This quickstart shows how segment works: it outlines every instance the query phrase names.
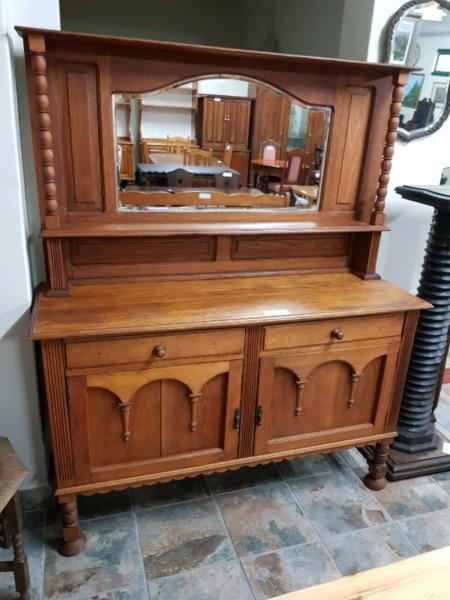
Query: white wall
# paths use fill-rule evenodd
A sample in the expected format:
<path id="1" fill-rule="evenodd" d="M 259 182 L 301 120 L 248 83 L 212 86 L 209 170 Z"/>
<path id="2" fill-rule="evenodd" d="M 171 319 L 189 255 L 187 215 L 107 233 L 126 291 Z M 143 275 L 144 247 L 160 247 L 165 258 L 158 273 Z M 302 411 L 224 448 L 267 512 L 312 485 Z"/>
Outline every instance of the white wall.
<path id="1" fill-rule="evenodd" d="M 448 119 L 439 131 L 429 136 L 406 143 L 397 141 L 386 204 L 386 224 L 391 228 L 391 232 L 383 234 L 381 244 L 377 270 L 386 279 L 413 293 L 417 291 L 425 245 L 433 211 L 428 207 L 422 206 L 403 199 L 395 193 L 394 188 L 401 185 L 439 184 L 442 169 L 450 164 L 450 122 Z M 368 60 L 373 61 L 381 59 L 386 24 L 392 15 L 404 4 L 403 0 L 375 0 L 375 4 L 368 48 Z"/>
<path id="2" fill-rule="evenodd" d="M 2 217 L 0 221 L 0 238 L 2 242 L 2 251 L 0 255 L 0 280 L 2 284 L 0 299 L 0 434 L 9 437 L 20 457 L 30 471 L 24 487 L 46 483 L 46 467 L 42 439 L 34 350 L 33 345 L 26 340 L 32 291 L 27 242 L 30 234 L 36 234 L 36 212 L 34 208 L 27 219 L 27 194 L 34 204 L 34 171 L 30 168 L 32 161 L 28 116 L 24 118 L 19 131 L 19 115 L 27 115 L 27 95 L 25 89 L 22 42 L 13 29 L 14 25 L 23 25 L 59 28 L 59 8 L 56 0 L 41 0 L 37 3 L 30 0 L 0 0 L 0 83 L 2 92 L 0 96 L 1 131 L 0 140 L 0 179 L 2 183 Z M 41 270 L 38 257 L 32 269 L 36 272 Z M 20 142 L 20 135 L 24 142 L 23 153 Z M 24 179 L 24 167 L 28 178 Z"/>

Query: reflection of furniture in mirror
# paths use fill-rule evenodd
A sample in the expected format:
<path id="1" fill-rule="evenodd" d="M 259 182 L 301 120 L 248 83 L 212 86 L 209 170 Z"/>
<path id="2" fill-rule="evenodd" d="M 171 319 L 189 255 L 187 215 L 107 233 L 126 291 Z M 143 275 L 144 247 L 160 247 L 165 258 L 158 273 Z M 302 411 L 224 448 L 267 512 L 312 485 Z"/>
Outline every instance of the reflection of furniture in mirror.
<path id="1" fill-rule="evenodd" d="M 410 73 L 405 87 L 400 119 L 399 138 L 408 141 L 431 134 L 439 129 L 448 117 L 450 110 L 450 58 L 450 2 L 446 0 L 409 0 L 393 16 L 387 26 L 384 61 L 399 65 L 412 66 L 423 71 L 416 73 Z"/>
<path id="2" fill-rule="evenodd" d="M 225 146 L 224 152 L 222 158 L 222 163 L 225 165 L 230 167 L 231 165 L 232 158 L 233 154 L 233 148 L 232 144 L 227 143 Z"/>
<path id="3" fill-rule="evenodd" d="M 249 208 L 286 207 L 288 204 L 285 196 L 278 196 L 263 194 L 256 190 L 232 190 L 228 193 L 213 191 L 209 189 L 197 190 L 193 187 L 190 191 L 186 189 L 180 190 L 173 194 L 164 191 L 145 193 L 138 191 L 125 191 L 120 193 L 120 202 L 124 205 L 140 207 L 155 206 L 181 206 L 220 207 L 238 207 Z"/>
<path id="4" fill-rule="evenodd" d="M 170 149 L 166 138 L 146 138 L 142 137 L 140 147 L 140 155 L 141 161 L 139 162 L 146 163 L 151 162 L 149 156 L 152 153 L 168 153 Z"/>
<path id="5" fill-rule="evenodd" d="M 121 150 L 120 157 L 120 179 L 125 181 L 130 180 L 134 180 L 135 176 L 135 168 L 134 149 L 134 145 L 132 141 L 121 138 L 117 138 L 117 143 Z"/>
<path id="6" fill-rule="evenodd" d="M 280 143 L 275 141 L 276 140 L 269 139 L 263 140 L 260 144 L 259 155 L 255 158 L 259 158 L 266 161 L 269 160 L 276 160 L 279 155 Z"/>
<path id="7" fill-rule="evenodd" d="M 62 507 L 63 541 L 59 551 L 72 556 L 83 549 L 76 499 L 78 494 L 92 494 L 369 444 L 377 448 L 365 483 L 374 490 L 385 486 L 387 445 L 395 438 L 399 403 L 418 312 L 428 304 L 379 279 L 376 273 L 377 250 L 384 227 L 384 208 L 402 88 L 408 72 L 403 67 L 128 39 L 24 29 L 42 232 L 48 278 L 36 294 L 29 337 L 39 342 L 55 464 L 56 494 Z M 291 104 L 290 151 L 307 151 L 309 112 L 322 110 L 326 123 L 321 181 L 314 210 L 304 211 L 285 197 L 245 189 L 222 191 L 213 187 L 217 175 L 235 171 L 235 154 L 250 152 L 249 126 L 258 85 L 281 91 Z M 183 165 L 183 153 L 150 152 L 151 163 L 137 161 L 137 182 L 117 191 L 113 101 L 118 93 L 131 96 L 131 139 L 139 145 L 138 102 L 160 104 L 158 89 L 174 105 L 181 97 L 190 110 L 142 108 L 142 138 L 188 137 L 215 155 L 211 166 Z M 178 187 L 168 192 L 167 174 L 181 168 L 193 175 L 193 188 Z M 192 133 L 194 95 L 199 97 L 198 127 L 223 137 L 211 137 L 209 144 Z M 232 168 L 220 163 L 226 142 L 234 145 Z M 230 135 L 230 122 L 216 117 L 229 103 L 231 126 L 243 136 Z M 239 96 L 215 95 L 218 80 L 222 88 L 238 88 Z M 211 185 L 195 189 L 196 180 L 207 177 Z M 184 92 L 169 93 L 175 82 L 181 82 Z M 211 120 L 204 119 L 205 101 Z"/>
<path id="8" fill-rule="evenodd" d="M 292 150 L 285 153 L 285 166 L 282 172 L 280 182 L 269 182 L 268 186 L 268 190 L 280 194 L 286 193 L 289 186 L 298 184 L 301 177 L 304 154 L 303 150 Z"/>
<path id="9" fill-rule="evenodd" d="M 167 139 L 168 152 L 176 154 L 183 154 L 198 147 L 189 137 L 185 138 L 178 136 L 174 136 L 172 137 L 168 136 Z"/>
<path id="10" fill-rule="evenodd" d="M 222 157 L 227 144 L 233 144 L 233 154 L 230 166 L 240 172 L 242 181 L 248 181 L 249 146 L 251 101 L 247 99 L 219 96 L 204 96 L 199 98 L 199 140 L 203 149 L 212 149 L 214 156 L 218 158 Z"/>
<path id="11" fill-rule="evenodd" d="M 224 171 L 215 175 L 215 187 L 221 189 L 227 190 L 232 189 L 238 189 L 240 186 L 240 174 L 229 170 L 228 171 Z"/>
<path id="12" fill-rule="evenodd" d="M 417 106 L 410 121 L 404 123 L 403 120 L 404 115 L 400 115 L 400 126 L 407 131 L 413 131 L 427 127 L 432 121 L 435 106 L 431 99 L 424 98 L 418 101 Z"/>
<path id="13" fill-rule="evenodd" d="M 211 166 L 213 158 L 212 155 L 212 149 L 207 150 L 197 149 L 186 149 L 184 153 L 184 165 L 196 165 Z"/>
<path id="14" fill-rule="evenodd" d="M 258 85 L 255 101 L 254 110 L 252 142 L 252 159 L 266 158 L 272 160 L 277 159 L 283 159 L 286 143 L 290 104 L 289 99 L 267 86 Z M 266 156 L 260 152 L 263 152 L 262 143 L 267 142 L 274 142 L 276 150 L 276 156 Z"/>
<path id="15" fill-rule="evenodd" d="M 286 160 L 260 159 L 252 159 L 251 163 L 254 176 L 254 183 L 255 187 L 260 186 L 263 191 L 267 192 L 269 181 L 281 181 L 282 175 L 286 165 Z"/>
<path id="16" fill-rule="evenodd" d="M 193 181 L 193 174 L 182 168 L 178 168 L 174 170 L 167 173 L 167 182 L 169 187 L 192 187 Z"/>
<path id="17" fill-rule="evenodd" d="M 447 167 L 443 169 L 441 175 L 440 185 L 443 185 L 450 184 L 450 167 Z"/>

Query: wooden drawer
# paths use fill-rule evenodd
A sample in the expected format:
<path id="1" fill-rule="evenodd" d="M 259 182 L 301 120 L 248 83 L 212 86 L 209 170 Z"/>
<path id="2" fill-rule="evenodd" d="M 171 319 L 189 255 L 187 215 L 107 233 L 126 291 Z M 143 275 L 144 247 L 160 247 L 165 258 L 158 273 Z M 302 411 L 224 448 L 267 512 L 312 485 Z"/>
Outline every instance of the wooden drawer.
<path id="1" fill-rule="evenodd" d="M 119 365 L 137 363 L 158 363 L 167 360 L 202 357 L 221 356 L 233 354 L 242 354 L 244 349 L 244 329 L 233 329 L 174 334 L 168 334 L 87 341 L 71 342 L 66 344 L 66 360 L 68 368 L 79 368 L 96 366 Z"/>
<path id="2" fill-rule="evenodd" d="M 265 327 L 264 336 L 263 350 L 273 350 L 316 345 L 337 344 L 341 342 L 349 342 L 374 339 L 395 338 L 401 336 L 403 324 L 403 314 L 393 314 L 380 316 L 325 320 L 321 321 L 313 321 L 297 324 L 274 325 Z M 332 333 L 336 332 L 336 338 Z"/>

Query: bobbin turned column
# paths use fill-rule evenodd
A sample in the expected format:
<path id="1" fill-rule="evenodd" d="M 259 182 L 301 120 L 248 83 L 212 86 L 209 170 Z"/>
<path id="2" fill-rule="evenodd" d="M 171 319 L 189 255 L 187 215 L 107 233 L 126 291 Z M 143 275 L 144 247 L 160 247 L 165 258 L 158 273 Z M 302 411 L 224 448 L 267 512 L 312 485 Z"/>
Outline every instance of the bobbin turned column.
<path id="1" fill-rule="evenodd" d="M 420 314 L 407 373 L 397 428 L 399 435 L 392 446 L 388 463 L 388 475 L 390 479 L 399 479 L 446 470 L 450 468 L 450 456 L 442 451 L 442 437 L 436 433 L 433 416 L 435 393 L 440 380 L 441 368 L 447 349 L 447 339 L 450 322 L 450 186 L 431 186 L 424 188 L 403 186 L 396 189 L 404 198 L 434 207 L 435 211 L 428 239 L 418 292 L 419 296 L 434 306 Z"/>

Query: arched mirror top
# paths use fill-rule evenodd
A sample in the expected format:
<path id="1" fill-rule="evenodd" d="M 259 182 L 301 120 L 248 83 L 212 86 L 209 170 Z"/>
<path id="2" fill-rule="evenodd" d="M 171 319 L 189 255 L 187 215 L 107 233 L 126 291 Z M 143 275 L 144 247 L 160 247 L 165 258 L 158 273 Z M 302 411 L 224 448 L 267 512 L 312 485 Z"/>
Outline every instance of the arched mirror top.
<path id="1" fill-rule="evenodd" d="M 418 68 L 418 70 L 409 74 L 404 90 L 398 135 L 400 139 L 407 142 L 430 134 L 438 130 L 448 117 L 450 110 L 450 0 L 434 0 L 430 1 L 412 0 L 403 5 L 393 16 L 387 27 L 384 61 L 394 65 Z"/>
<path id="2" fill-rule="evenodd" d="M 157 90 L 139 93 L 116 93 L 112 94 L 114 145 L 118 210 L 123 211 L 195 211 L 199 210 L 226 211 L 234 210 L 259 211 L 314 211 L 320 208 L 322 183 L 332 111 L 330 107 L 307 104 L 261 81 L 245 77 L 226 74 L 217 74 L 181 81 Z"/>

